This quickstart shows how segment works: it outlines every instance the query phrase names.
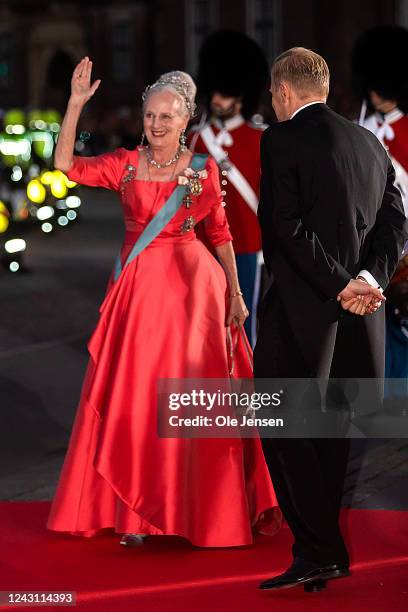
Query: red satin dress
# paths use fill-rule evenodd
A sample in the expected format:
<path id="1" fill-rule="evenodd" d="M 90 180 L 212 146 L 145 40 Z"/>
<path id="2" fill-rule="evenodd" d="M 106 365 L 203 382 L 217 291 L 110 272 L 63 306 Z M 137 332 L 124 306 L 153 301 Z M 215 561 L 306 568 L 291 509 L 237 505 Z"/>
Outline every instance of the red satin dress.
<path id="1" fill-rule="evenodd" d="M 157 432 L 156 382 L 158 378 L 228 378 L 229 368 L 225 323 L 226 305 L 226 278 L 222 267 L 196 236 L 194 230 L 181 234 L 180 227 L 189 215 L 204 222 L 209 240 L 215 246 L 227 243 L 231 238 L 223 206 L 217 164 L 209 157 L 206 166 L 208 177 L 202 181 L 203 191 L 194 201 L 189 210 L 183 205 L 158 237 L 124 269 L 116 282 L 110 277 L 97 326 L 87 344 L 90 355 L 69 446 L 47 524 L 48 529 L 88 537 L 108 529 L 118 533 L 164 534 L 182 536 L 198 547 L 246 546 L 252 542 L 253 528 L 272 535 L 280 528 L 281 515 L 258 438 L 160 438 Z M 84 185 L 108 188 L 119 192 L 125 220 L 125 237 L 120 254 L 122 265 L 139 235 L 175 189 L 178 180 L 167 182 L 135 180 L 139 151 L 118 150 L 95 157 L 76 158 L 68 175 L 70 179 Z M 251 376 L 244 348 L 239 344 L 236 356 L 237 371 L 242 376 Z"/>

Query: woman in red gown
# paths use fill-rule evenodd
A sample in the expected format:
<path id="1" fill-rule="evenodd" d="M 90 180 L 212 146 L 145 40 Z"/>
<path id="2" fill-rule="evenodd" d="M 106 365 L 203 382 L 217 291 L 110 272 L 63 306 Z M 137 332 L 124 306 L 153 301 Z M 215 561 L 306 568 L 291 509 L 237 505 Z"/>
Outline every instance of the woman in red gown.
<path id="1" fill-rule="evenodd" d="M 194 108 L 195 85 L 186 73 L 171 73 L 162 77 L 147 93 L 144 103 L 144 128 L 149 145 L 132 151 L 121 149 L 95 157 L 81 158 L 72 155 L 78 118 L 83 107 L 99 86 L 99 80 L 90 85 L 92 63 L 85 57 L 75 69 L 72 80 L 72 92 L 56 149 L 55 165 L 80 184 L 107 188 L 119 192 L 125 220 L 125 237 L 120 253 L 122 271 L 116 281 L 111 274 L 97 325 L 88 343 L 90 356 L 68 450 L 47 524 L 48 529 L 89 537 L 108 529 L 123 534 L 122 543 L 130 543 L 132 535 L 179 535 L 198 546 L 213 547 L 247 545 L 251 543 L 253 528 L 272 535 L 280 528 L 281 516 L 258 438 L 166 438 L 158 436 L 156 386 L 159 378 L 228 378 L 230 370 L 226 339 L 226 324 L 242 325 L 247 313 L 239 289 L 230 235 L 222 202 L 217 164 L 209 157 L 201 174 L 202 194 L 194 198 L 189 208 L 182 204 L 174 216 L 151 243 L 126 266 L 126 260 L 136 240 L 175 190 L 191 161 L 191 153 L 178 144 Z M 222 267 L 196 236 L 192 226 L 201 220 L 221 262 Z M 235 358 L 240 376 L 251 376 L 245 352 L 239 343 Z M 226 314 L 227 290 L 231 294 Z"/>

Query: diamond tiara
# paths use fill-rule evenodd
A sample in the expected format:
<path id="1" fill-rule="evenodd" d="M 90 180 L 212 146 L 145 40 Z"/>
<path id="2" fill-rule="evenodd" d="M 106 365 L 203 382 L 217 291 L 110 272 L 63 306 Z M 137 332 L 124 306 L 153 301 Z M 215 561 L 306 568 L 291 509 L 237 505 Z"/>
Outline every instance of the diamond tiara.
<path id="1" fill-rule="evenodd" d="M 195 107 L 196 106 L 194 102 L 192 103 L 188 95 L 189 85 L 181 76 L 173 75 L 169 77 L 159 78 L 156 82 L 151 85 L 147 86 L 142 95 L 142 101 L 144 102 L 146 99 L 149 91 L 158 87 L 163 86 L 170 86 L 177 91 L 177 92 L 183 99 L 186 107 L 190 115 L 193 116 L 194 115 Z"/>

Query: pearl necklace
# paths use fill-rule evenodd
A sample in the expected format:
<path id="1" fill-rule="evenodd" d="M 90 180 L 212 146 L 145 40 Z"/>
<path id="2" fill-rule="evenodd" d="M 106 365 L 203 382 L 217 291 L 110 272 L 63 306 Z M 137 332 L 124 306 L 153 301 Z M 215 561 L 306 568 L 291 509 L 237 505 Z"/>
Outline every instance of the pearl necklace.
<path id="1" fill-rule="evenodd" d="M 160 163 L 153 159 L 150 147 L 147 147 L 146 152 L 148 162 L 152 165 L 159 169 L 165 168 L 168 167 L 178 161 L 181 155 L 182 150 L 180 145 L 174 157 L 166 162 Z"/>

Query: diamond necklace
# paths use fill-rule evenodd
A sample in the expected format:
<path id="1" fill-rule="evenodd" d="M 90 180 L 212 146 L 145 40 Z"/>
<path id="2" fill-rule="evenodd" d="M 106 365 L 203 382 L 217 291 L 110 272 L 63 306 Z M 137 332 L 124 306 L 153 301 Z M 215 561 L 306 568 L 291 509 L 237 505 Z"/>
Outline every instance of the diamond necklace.
<path id="1" fill-rule="evenodd" d="M 159 181 L 162 182 L 172 182 L 172 181 L 174 178 L 176 170 L 178 166 L 178 161 L 177 159 L 171 175 L 170 177 L 171 178 L 166 181 Z M 147 164 L 148 180 L 151 181 L 152 181 L 151 177 L 149 164 Z"/>
<path id="2" fill-rule="evenodd" d="M 150 147 L 147 147 L 146 150 L 147 159 L 149 163 L 159 169 L 165 168 L 168 167 L 178 161 L 181 155 L 182 151 L 181 146 L 179 146 L 177 151 L 174 157 L 171 159 L 165 162 L 161 163 L 157 162 L 153 159 Z"/>

